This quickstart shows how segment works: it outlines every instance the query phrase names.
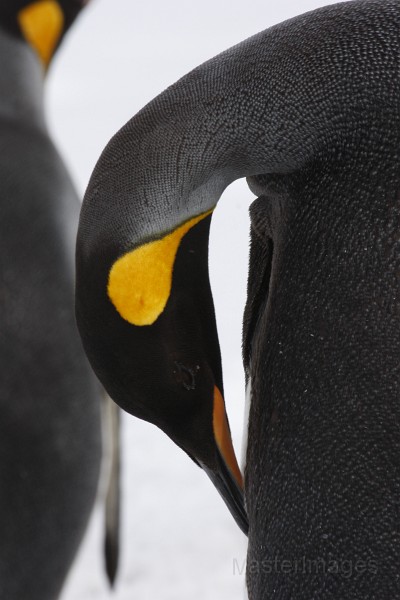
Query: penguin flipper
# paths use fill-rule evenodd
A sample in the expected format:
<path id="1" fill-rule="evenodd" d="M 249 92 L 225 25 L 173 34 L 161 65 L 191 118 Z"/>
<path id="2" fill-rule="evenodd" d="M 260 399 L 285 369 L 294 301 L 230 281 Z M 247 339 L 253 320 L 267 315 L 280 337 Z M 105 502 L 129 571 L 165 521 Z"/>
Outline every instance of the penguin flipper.
<path id="1" fill-rule="evenodd" d="M 111 399 L 106 393 L 105 395 L 104 408 L 105 416 L 106 438 L 106 445 L 108 445 L 109 459 L 109 473 L 106 492 L 105 505 L 105 524 L 104 547 L 106 573 L 111 587 L 114 586 L 118 568 L 120 540 L 120 466 L 121 462 L 120 457 L 120 409 Z"/>

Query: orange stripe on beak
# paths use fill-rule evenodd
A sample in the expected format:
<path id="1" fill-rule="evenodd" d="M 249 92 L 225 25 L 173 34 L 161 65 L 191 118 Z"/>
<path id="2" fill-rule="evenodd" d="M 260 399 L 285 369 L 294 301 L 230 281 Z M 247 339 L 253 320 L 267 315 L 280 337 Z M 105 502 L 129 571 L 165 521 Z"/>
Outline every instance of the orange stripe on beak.
<path id="1" fill-rule="evenodd" d="M 214 387 L 213 423 L 214 436 L 221 455 L 240 488 L 243 490 L 243 478 L 237 462 L 233 446 L 228 422 L 226 413 L 224 400 L 221 393 L 215 385 Z"/>

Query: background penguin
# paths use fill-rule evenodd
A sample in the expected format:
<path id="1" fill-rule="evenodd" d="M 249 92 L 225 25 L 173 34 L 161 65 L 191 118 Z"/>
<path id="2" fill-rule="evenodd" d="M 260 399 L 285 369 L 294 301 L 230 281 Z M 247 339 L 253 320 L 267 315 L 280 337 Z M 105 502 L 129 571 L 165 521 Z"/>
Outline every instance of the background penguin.
<path id="1" fill-rule="evenodd" d="M 73 300 L 74 263 L 73 252 L 79 206 L 79 201 L 68 174 L 48 135 L 43 110 L 43 85 L 44 73 L 61 39 L 84 2 L 43 0 L 35 2 L 2 1 L 0 10 L 0 371 L 0 597 L 9 600 L 55 600 L 58 596 L 85 529 L 96 495 L 101 455 L 100 422 L 100 390 L 85 359 L 74 321 Z"/>
<path id="2" fill-rule="evenodd" d="M 95 170 L 82 213 L 77 255 L 78 274 L 77 313 L 89 357 L 116 400 L 136 414 L 155 421 L 155 399 L 147 394 L 155 381 L 173 389 L 175 375 L 168 362 L 168 352 L 198 353 L 217 379 L 215 361 L 199 342 L 197 325 L 208 312 L 196 316 L 196 274 L 187 269 L 188 285 L 167 265 L 168 285 L 161 301 L 153 292 L 138 299 L 152 306 L 148 323 L 135 323 L 139 310 L 112 293 L 119 288 L 138 289 L 144 279 L 136 253 L 176 232 L 187 223 L 197 226 L 192 220 L 210 211 L 224 188 L 235 177 L 249 175 L 252 189 L 262 198 L 253 210 L 253 238 L 260 234 L 265 247 L 252 253 L 266 259 L 264 284 L 252 270 L 250 285 L 258 297 L 246 323 L 246 361 L 254 390 L 250 421 L 247 491 L 250 526 L 250 558 L 256 566 L 280 556 L 292 561 L 303 557 L 336 561 L 336 570 L 313 573 L 291 569 L 291 574 L 255 568 L 249 572 L 249 591 L 252 598 L 367 597 L 397 597 L 398 515 L 396 501 L 399 476 L 396 459 L 399 450 L 398 413 L 398 255 L 397 251 L 399 107 L 398 103 L 399 3 L 370 1 L 343 4 L 296 19 L 253 38 L 191 73 L 145 108 L 114 137 Z M 132 371 L 139 351 L 147 350 L 140 327 L 152 327 L 164 314 L 169 320 L 169 328 L 153 330 L 154 339 L 159 339 L 160 371 L 153 356 L 139 375 Z M 204 251 L 204 232 L 197 230 L 172 256 L 173 262 Z M 110 273 L 121 258 L 130 255 L 127 268 L 116 287 Z M 345 574 L 339 564 L 347 559 L 364 570 Z M 169 311 L 181 301 L 187 311 L 181 321 Z M 181 444 L 172 420 L 161 426 Z M 114 306 L 116 318 L 99 329 Z M 116 324 L 118 316 L 132 325 L 130 330 Z M 130 283 L 129 262 L 135 266 Z"/>

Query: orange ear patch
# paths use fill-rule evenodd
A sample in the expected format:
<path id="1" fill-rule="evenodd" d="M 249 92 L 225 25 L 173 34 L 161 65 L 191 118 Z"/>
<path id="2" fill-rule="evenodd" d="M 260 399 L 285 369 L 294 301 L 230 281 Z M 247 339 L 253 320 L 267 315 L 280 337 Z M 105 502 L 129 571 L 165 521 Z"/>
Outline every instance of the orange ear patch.
<path id="1" fill-rule="evenodd" d="M 110 300 L 122 318 L 134 325 L 141 326 L 153 324 L 161 314 L 165 307 L 171 292 L 173 268 L 179 245 L 184 235 L 200 221 L 209 215 L 213 211 L 208 211 L 188 221 L 162 239 L 147 243 L 124 255 L 115 262 L 110 270 L 107 290 Z"/>
<path id="2" fill-rule="evenodd" d="M 213 427 L 215 439 L 219 450 L 225 462 L 235 479 L 241 489 L 243 489 L 243 480 L 241 472 L 237 462 L 227 419 L 224 400 L 221 393 L 218 388 L 214 385 Z"/>
<path id="3" fill-rule="evenodd" d="M 39 56 L 43 64 L 46 68 L 50 62 L 58 42 L 62 34 L 64 25 L 64 16 L 61 8 L 57 1 L 53 0 L 40 0 L 30 4 L 19 11 L 18 16 L 18 20 L 20 28 L 27 42 L 32 46 Z"/>

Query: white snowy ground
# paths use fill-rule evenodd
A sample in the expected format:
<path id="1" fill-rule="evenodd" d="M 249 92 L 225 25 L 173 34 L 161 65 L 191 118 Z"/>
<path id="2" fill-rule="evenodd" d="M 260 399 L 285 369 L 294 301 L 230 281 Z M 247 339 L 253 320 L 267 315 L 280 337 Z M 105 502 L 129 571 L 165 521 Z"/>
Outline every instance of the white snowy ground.
<path id="1" fill-rule="evenodd" d="M 333 2 L 326 0 L 206 0 L 190 3 L 184 0 L 92 0 L 64 43 L 48 77 L 47 102 L 53 135 L 82 195 L 98 156 L 110 137 L 145 104 L 184 74 L 209 58 L 255 33 L 285 19 Z M 122 552 L 118 581 L 114 592 L 109 591 L 104 574 L 102 559 L 102 508 L 99 501 L 86 537 L 62 596 L 62 600 L 149 600 L 221 599 L 238 600 L 244 598 L 246 542 L 208 478 L 158 429 L 126 415 L 123 422 L 123 485 Z M 248 236 L 248 208 L 253 196 L 242 181 L 234 184 L 226 191 L 213 218 L 210 267 L 223 359 L 226 401 L 236 448 L 240 454 L 244 404 L 244 383 L 241 359 L 241 320 L 245 297 Z"/>

